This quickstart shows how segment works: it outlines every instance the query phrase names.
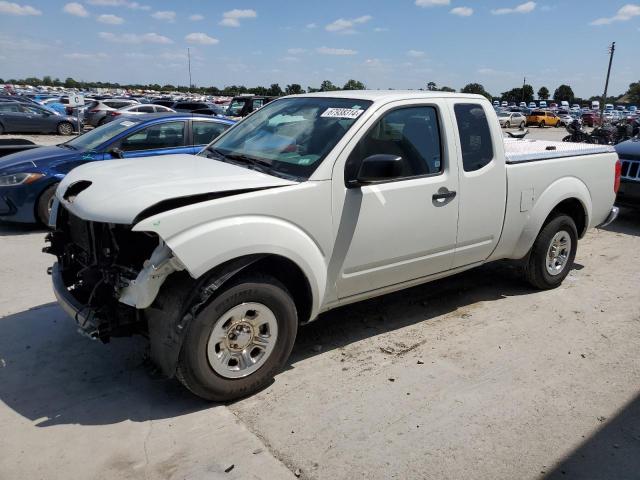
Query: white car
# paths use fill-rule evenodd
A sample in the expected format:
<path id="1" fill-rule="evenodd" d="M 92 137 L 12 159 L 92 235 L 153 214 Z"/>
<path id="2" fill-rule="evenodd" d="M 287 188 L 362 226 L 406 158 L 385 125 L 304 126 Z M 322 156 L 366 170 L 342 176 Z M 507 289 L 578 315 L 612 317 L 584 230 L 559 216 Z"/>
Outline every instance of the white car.
<path id="1" fill-rule="evenodd" d="M 269 383 L 287 362 L 299 328 L 327 310 L 441 278 L 499 259 L 521 260 L 528 283 L 540 290 L 559 286 L 571 270 L 579 240 L 590 228 L 610 222 L 618 215 L 614 203 L 620 173 L 617 155 L 611 146 L 539 141 L 504 140 L 492 106 L 483 96 L 441 92 L 347 91 L 299 95 L 277 99 L 227 130 L 198 155 L 174 155 L 88 163 L 71 171 L 60 183 L 52 209 L 48 251 L 58 258 L 51 270 L 56 298 L 85 334 L 105 341 L 114 336 L 142 333 L 149 338 L 151 358 L 167 376 L 175 376 L 195 394 L 210 400 L 228 400 L 251 394 Z"/>
<path id="2" fill-rule="evenodd" d="M 130 116 L 141 115 L 151 113 L 166 113 L 177 112 L 173 109 L 165 106 L 152 104 L 135 104 L 120 108 L 116 110 L 110 111 L 106 115 L 104 123 L 107 123 L 116 119 L 121 116 Z"/>
<path id="3" fill-rule="evenodd" d="M 514 127 L 523 128 L 526 126 L 526 116 L 519 112 L 499 112 L 498 115 L 498 120 L 501 127 L 508 128 Z"/>

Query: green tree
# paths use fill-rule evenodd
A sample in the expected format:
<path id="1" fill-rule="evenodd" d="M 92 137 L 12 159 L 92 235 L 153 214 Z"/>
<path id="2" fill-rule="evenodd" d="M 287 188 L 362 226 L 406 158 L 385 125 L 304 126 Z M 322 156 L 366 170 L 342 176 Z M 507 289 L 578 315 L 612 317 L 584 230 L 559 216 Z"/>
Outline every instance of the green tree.
<path id="1" fill-rule="evenodd" d="M 627 99 L 627 101 L 633 104 L 637 104 L 640 103 L 640 81 L 630 84 L 629 88 L 625 95 Z"/>
<path id="2" fill-rule="evenodd" d="M 518 103 L 523 101 L 528 103 L 534 100 L 534 91 L 532 85 L 525 84 L 523 87 L 515 88 L 509 91 L 501 93 L 502 100 L 509 102 L 513 102 Z"/>
<path id="3" fill-rule="evenodd" d="M 284 92 L 282 90 L 278 83 L 271 85 L 268 90 L 268 95 L 271 96 L 282 96 Z"/>
<path id="4" fill-rule="evenodd" d="M 437 89 L 437 85 L 435 82 L 431 81 L 427 83 L 427 90 L 430 91 L 436 91 Z"/>
<path id="5" fill-rule="evenodd" d="M 353 79 L 351 79 L 347 81 L 343 87 L 343 90 L 364 90 L 366 89 L 365 85 L 361 82 Z"/>
<path id="6" fill-rule="evenodd" d="M 553 97 L 556 102 L 567 101 L 572 103 L 575 97 L 574 93 L 570 86 L 563 84 L 558 87 L 555 91 Z"/>
<path id="7" fill-rule="evenodd" d="M 77 88 L 81 86 L 78 82 L 71 77 L 67 77 L 67 78 L 64 82 L 64 87 L 69 88 Z"/>
<path id="8" fill-rule="evenodd" d="M 443 86 L 438 89 L 438 91 L 445 92 L 452 92 L 450 93 L 456 92 L 456 89 L 447 86 Z"/>
<path id="9" fill-rule="evenodd" d="M 539 100 L 548 100 L 550 96 L 550 93 L 547 87 L 543 86 L 538 91 L 537 95 Z"/>
<path id="10" fill-rule="evenodd" d="M 482 84 L 476 83 L 470 83 L 461 89 L 461 93 L 474 94 L 478 94 L 484 96 L 491 101 L 493 97 L 490 93 L 487 92 Z"/>
<path id="11" fill-rule="evenodd" d="M 287 95 L 292 95 L 305 93 L 304 89 L 302 89 L 301 85 L 297 84 L 291 84 L 286 86 L 285 91 Z"/>
<path id="12" fill-rule="evenodd" d="M 332 82 L 328 80 L 324 80 L 321 84 L 320 87 L 320 91 L 322 92 L 339 90 L 339 88 L 332 83 Z"/>

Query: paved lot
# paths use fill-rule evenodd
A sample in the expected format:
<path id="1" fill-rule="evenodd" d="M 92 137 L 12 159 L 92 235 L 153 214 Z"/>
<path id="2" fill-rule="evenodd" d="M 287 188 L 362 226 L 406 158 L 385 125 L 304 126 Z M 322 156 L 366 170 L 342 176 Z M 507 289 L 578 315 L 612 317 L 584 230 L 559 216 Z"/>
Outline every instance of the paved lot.
<path id="1" fill-rule="evenodd" d="M 619 221 L 606 230 L 593 231 L 580 243 L 576 265 L 563 286 L 551 292 L 533 292 L 519 278 L 517 270 L 508 264 L 491 265 L 448 279 L 334 311 L 300 331 L 290 364 L 271 386 L 253 397 L 225 406 L 208 404 L 191 397 L 176 382 L 157 378 L 144 361 L 144 343 L 137 339 L 119 339 L 105 346 L 82 338 L 54 302 L 45 270 L 53 258 L 40 253 L 44 233 L 38 229 L 0 225 L 0 406 L 0 478 L 87 479 L 92 478 L 199 479 L 236 478 L 287 479 L 298 469 L 305 479 L 487 479 L 582 478 L 610 480 L 637 479 L 640 466 L 640 310 L 638 301 L 640 234 L 640 215 L 626 210 Z M 530 129 L 537 136 L 562 134 L 562 129 Z"/>

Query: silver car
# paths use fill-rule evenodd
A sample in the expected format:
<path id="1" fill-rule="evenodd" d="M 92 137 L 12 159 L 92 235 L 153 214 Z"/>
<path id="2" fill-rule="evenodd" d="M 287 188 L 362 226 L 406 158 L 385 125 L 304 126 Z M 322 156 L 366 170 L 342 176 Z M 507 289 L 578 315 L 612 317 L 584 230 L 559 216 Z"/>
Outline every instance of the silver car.
<path id="1" fill-rule="evenodd" d="M 526 117 L 520 112 L 509 112 L 507 111 L 498 113 L 498 118 L 501 127 L 507 128 L 516 127 L 523 128 L 526 124 Z"/>
<path id="2" fill-rule="evenodd" d="M 107 123 L 116 119 L 120 116 L 125 115 L 129 116 L 134 115 L 139 115 L 151 113 L 175 113 L 176 111 L 171 108 L 160 105 L 150 104 L 134 104 L 119 109 L 107 112 L 106 116 L 103 123 Z"/>
<path id="3" fill-rule="evenodd" d="M 103 100 L 95 100 L 86 106 L 84 110 L 84 125 L 95 127 L 106 123 L 106 119 L 108 112 L 114 111 L 121 108 L 133 105 L 141 105 L 138 101 L 126 99 L 105 99 Z"/>

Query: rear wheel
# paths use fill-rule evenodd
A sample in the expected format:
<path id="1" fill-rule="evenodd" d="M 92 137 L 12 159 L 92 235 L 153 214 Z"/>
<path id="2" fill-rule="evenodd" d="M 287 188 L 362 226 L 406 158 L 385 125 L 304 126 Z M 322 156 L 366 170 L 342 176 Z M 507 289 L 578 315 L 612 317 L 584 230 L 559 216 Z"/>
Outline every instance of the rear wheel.
<path id="1" fill-rule="evenodd" d="M 532 247 L 525 269 L 525 277 L 531 285 L 539 289 L 551 289 L 559 286 L 569 273 L 574 261 L 577 247 L 578 235 L 575 223 L 572 218 L 566 215 L 560 214 L 551 219 L 541 230 Z"/>
<path id="2" fill-rule="evenodd" d="M 36 212 L 38 221 L 47 227 L 49 223 L 49 218 L 51 211 L 54 199 L 55 192 L 59 184 L 55 183 L 44 190 L 40 196 L 37 203 Z"/>
<path id="3" fill-rule="evenodd" d="M 284 366 L 293 347 L 297 330 L 298 320 L 295 304 L 286 287 L 273 277 L 260 274 L 237 280 L 218 296 L 193 319 L 187 329 L 177 369 L 177 377 L 191 392 L 205 399 L 217 401 L 228 401 L 251 394 L 266 386 Z"/>
<path id="4" fill-rule="evenodd" d="M 504 126 L 506 127 L 504 128 L 510 128 L 511 126 L 510 122 L 508 121 L 506 121 Z"/>
<path id="5" fill-rule="evenodd" d="M 67 122 L 63 122 L 59 124 L 58 123 L 57 130 L 58 134 L 61 135 L 71 135 L 73 132 L 73 126 L 71 123 Z"/>
<path id="6" fill-rule="evenodd" d="M 541 121 L 539 124 L 540 129 L 541 128 L 544 128 L 545 126 L 545 121 Z"/>
<path id="7" fill-rule="evenodd" d="M 525 123 L 524 121 L 520 123 L 519 127 L 520 129 L 524 129 L 525 127 Z"/>

